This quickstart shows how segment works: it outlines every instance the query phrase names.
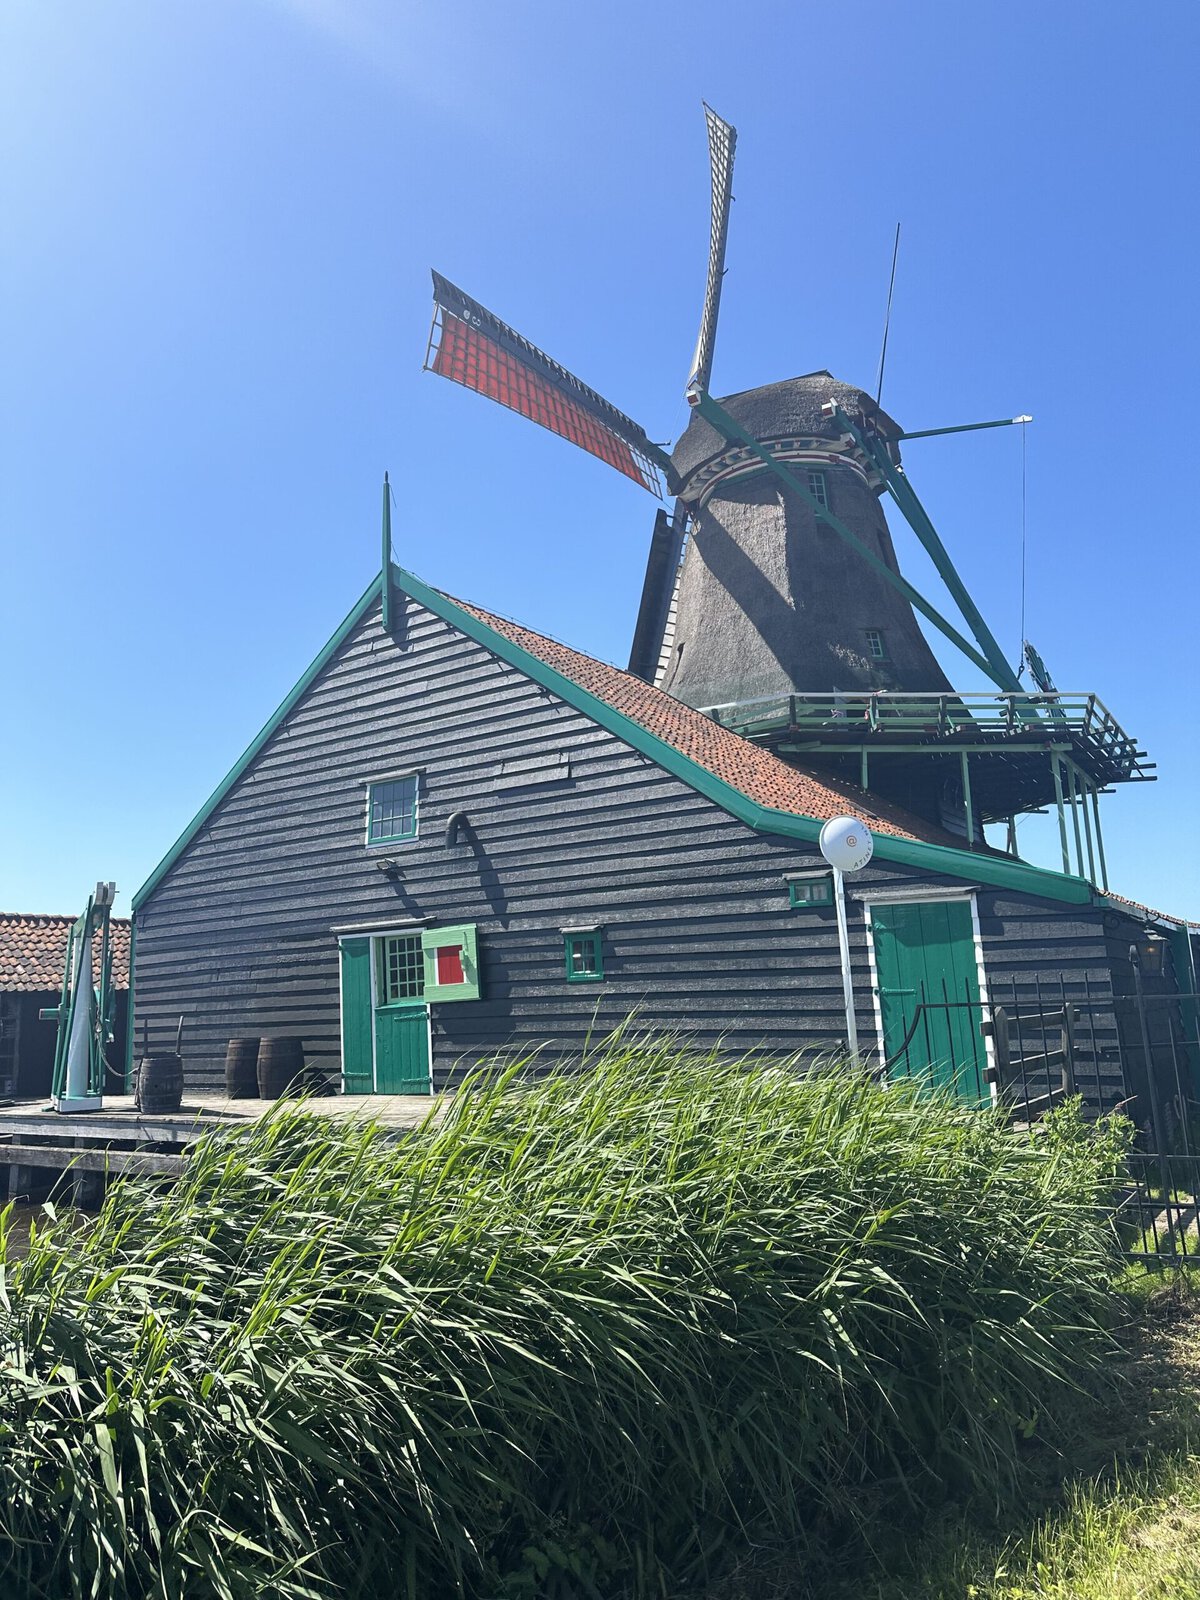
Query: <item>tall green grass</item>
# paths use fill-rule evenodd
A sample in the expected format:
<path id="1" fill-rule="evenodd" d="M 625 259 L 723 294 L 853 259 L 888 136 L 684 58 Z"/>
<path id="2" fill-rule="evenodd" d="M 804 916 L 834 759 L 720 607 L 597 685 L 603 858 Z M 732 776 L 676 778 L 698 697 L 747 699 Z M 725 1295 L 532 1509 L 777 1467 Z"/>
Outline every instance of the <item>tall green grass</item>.
<path id="1" fill-rule="evenodd" d="M 1017 1480 L 1023 1439 L 1057 1426 L 1102 1356 L 1114 1248 L 1104 1206 L 1120 1156 L 1118 1135 L 1095 1135 L 1069 1111 L 1035 1139 L 902 1085 L 885 1091 L 849 1067 L 807 1075 L 693 1057 L 663 1043 L 615 1044 L 585 1072 L 520 1084 L 518 1067 L 460 1092 L 446 1118 L 399 1142 L 300 1112 L 277 1111 L 246 1136 L 212 1135 L 196 1146 L 184 1180 L 169 1190 L 130 1182 L 113 1189 L 93 1226 L 39 1228 L 21 1260 L 1 1237 L 3 1358 L 0 1379 L 0 1594 L 18 1596 L 190 1597 L 659 1595 L 701 1580 L 748 1538 L 797 1536 L 864 1483 L 923 1494 L 942 1486 L 1006 1490 Z"/>

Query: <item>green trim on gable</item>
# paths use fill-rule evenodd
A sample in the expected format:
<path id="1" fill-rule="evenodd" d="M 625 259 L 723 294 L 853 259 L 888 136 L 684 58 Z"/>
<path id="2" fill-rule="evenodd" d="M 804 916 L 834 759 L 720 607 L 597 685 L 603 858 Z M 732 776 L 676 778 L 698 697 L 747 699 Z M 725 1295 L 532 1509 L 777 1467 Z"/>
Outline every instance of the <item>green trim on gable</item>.
<path id="1" fill-rule="evenodd" d="M 380 597 L 381 577 L 376 576 L 339 628 L 269 719 L 235 765 L 207 799 L 150 875 L 133 896 L 131 907 L 135 913 L 157 887 L 191 842 L 211 813 L 226 797 L 278 729 L 351 635 L 368 609 Z"/>
<path id="2" fill-rule="evenodd" d="M 594 694 L 468 612 L 439 591 L 392 563 L 391 576 L 394 587 L 547 689 L 754 830 L 816 844 L 822 824 L 819 820 L 762 806 Z M 1017 861 L 879 833 L 875 834 L 875 855 L 886 861 L 1073 904 L 1095 904 L 1094 892 L 1086 880 Z M 384 573 L 380 572 L 326 645 L 220 785 L 213 792 L 132 899 L 134 912 L 143 905 L 280 726 L 382 596 Z"/>

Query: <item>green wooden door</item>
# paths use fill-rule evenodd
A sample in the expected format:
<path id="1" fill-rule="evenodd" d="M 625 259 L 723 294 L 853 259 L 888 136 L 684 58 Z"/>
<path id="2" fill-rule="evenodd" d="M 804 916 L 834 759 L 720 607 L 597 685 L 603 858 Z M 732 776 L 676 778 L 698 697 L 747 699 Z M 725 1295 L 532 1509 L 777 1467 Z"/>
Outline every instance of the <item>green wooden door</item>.
<path id="1" fill-rule="evenodd" d="M 375 1048 L 375 1085 L 377 1093 L 424 1094 L 430 1090 L 429 1036 L 427 1006 L 424 999 L 424 970 L 421 934 L 382 937 L 376 940 L 376 980 L 374 1026 Z"/>
<path id="2" fill-rule="evenodd" d="M 982 1017 L 971 909 L 967 901 L 949 900 L 874 905 L 871 914 L 885 1057 L 889 1059 L 901 1052 L 889 1069 L 892 1077 L 919 1076 L 954 1092 L 963 1103 L 978 1105 L 990 1102 L 990 1092 L 983 1075 L 987 1056 L 979 1028 Z M 905 1049 L 900 1050 L 912 1027 L 912 1035 Z"/>
<path id="3" fill-rule="evenodd" d="M 347 1094 L 370 1094 L 373 1089 L 373 995 L 371 939 L 364 937 L 343 940 L 340 951 L 343 1090 Z"/>
<path id="4" fill-rule="evenodd" d="M 376 1092 L 383 1094 L 425 1094 L 430 1090 L 427 1010 L 424 1003 L 378 1007 L 375 1014 L 376 1046 Z"/>

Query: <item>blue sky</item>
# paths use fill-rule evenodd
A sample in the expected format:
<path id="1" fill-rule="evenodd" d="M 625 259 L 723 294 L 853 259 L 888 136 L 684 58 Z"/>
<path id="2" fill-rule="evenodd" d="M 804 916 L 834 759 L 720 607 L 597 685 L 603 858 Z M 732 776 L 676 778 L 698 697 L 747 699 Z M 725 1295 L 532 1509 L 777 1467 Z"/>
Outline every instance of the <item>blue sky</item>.
<path id="1" fill-rule="evenodd" d="M 655 507 L 640 490 L 553 437 L 422 371 L 434 265 L 664 439 L 678 435 L 704 276 L 708 201 L 701 96 L 739 127 L 736 200 L 713 388 L 720 394 L 821 367 L 873 387 L 894 224 L 904 224 L 884 404 L 909 429 L 1029 412 L 1026 625 L 1062 689 L 1095 690 L 1159 762 L 1160 781 L 1107 799 L 1105 828 L 1113 887 L 1169 911 L 1200 917 L 1194 814 L 1198 787 L 1194 450 L 1198 7 L 1193 4 L 792 3 L 414 4 L 398 0 L 6 1 L 0 9 L 0 515 L 4 714 L 0 794 L 0 909 L 73 911 L 99 876 L 118 880 L 122 907 L 344 615 L 378 565 L 379 482 L 386 467 L 397 489 L 396 556 L 427 579 L 608 659 L 625 663 Z M 1015 429 L 910 444 L 905 465 L 986 617 L 1015 658 L 1020 633 L 1020 436 Z M 906 574 L 938 595 L 922 552 L 897 532 Z M 1022 831 L 1031 859 L 1056 861 L 1046 821 Z M 984 688 L 973 669 L 938 649 L 961 689 Z"/>

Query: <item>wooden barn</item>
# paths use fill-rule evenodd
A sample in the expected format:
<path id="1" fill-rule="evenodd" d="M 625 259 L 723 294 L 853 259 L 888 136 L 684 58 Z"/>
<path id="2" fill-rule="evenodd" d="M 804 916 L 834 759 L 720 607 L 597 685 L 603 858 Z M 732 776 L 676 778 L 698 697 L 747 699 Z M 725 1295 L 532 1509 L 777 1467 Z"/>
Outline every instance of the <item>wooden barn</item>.
<path id="1" fill-rule="evenodd" d="M 385 627 L 383 578 L 377 579 L 134 898 L 135 1034 L 166 1051 L 183 1014 L 189 1084 L 218 1088 L 230 1037 L 291 1035 L 351 1093 L 442 1090 L 496 1051 L 537 1052 L 541 1062 L 572 1056 L 632 1014 L 642 1029 L 680 1033 L 702 1045 L 779 1054 L 846 1045 L 847 1029 L 830 872 L 815 848 L 822 820 L 847 811 L 864 817 L 877 840 L 873 862 L 847 885 L 854 1017 L 862 1053 L 899 1071 L 934 1070 L 975 1103 L 989 1096 L 994 1042 L 980 1031 L 992 1007 L 1053 1023 L 1064 996 L 1078 1008 L 1074 1074 L 1080 1091 L 1106 1106 L 1139 1094 L 1145 1061 L 1119 999 L 1132 990 L 1130 949 L 1146 948 L 1158 963 L 1143 981 L 1166 995 L 1194 990 L 1186 927 L 1118 899 L 1080 877 L 1042 869 L 964 840 L 874 794 L 781 758 L 639 678 L 444 594 L 393 566 Z M 1151 1056 L 1167 1100 L 1193 1064 L 1180 1005 L 1164 1011 Z M 1024 1054 L 1047 1053 L 1041 1032 Z"/>
<path id="2" fill-rule="evenodd" d="M 1164 1138 L 1185 1111 L 1200 1064 L 1188 926 L 1110 894 L 1099 803 L 1115 784 L 1154 781 L 1152 765 L 1095 694 L 1060 694 L 1029 640 L 1013 664 L 967 590 L 900 461 L 906 440 L 1031 422 L 1028 415 L 906 432 L 873 396 L 820 370 L 716 399 L 709 391 L 732 194 L 735 130 L 706 107 L 712 186 L 710 253 L 699 337 L 688 380 L 689 423 L 669 454 L 638 424 L 438 273 L 427 368 L 546 427 L 673 506 L 656 514 L 626 672 L 443 593 L 393 565 L 386 479 L 382 571 L 306 674 L 135 897 L 135 1012 L 153 1050 L 168 1050 L 183 1015 L 191 1083 L 217 1087 L 228 1039 L 294 1035 L 348 1094 L 440 1090 L 498 1051 L 569 1060 L 632 1015 L 640 1027 L 743 1053 L 850 1049 L 892 1074 L 933 1073 L 972 1105 L 1019 1090 L 1026 1111 L 1077 1088 L 1095 1105 L 1127 1103 Z M 873 830 L 875 857 L 842 888 L 816 847 L 823 821 L 850 814 Z M 947 598 L 923 595 L 902 574 L 882 501 L 887 495 L 929 557 Z M 1057 815 L 1061 872 L 1019 859 L 1017 821 L 1045 810 Z M 977 686 L 965 692 L 947 678 L 918 619 L 958 650 Z M 1007 830 L 1006 852 L 988 843 L 987 825 Z"/>
<path id="3" fill-rule="evenodd" d="M 56 1035 L 55 1021 L 39 1017 L 39 1012 L 59 1005 L 69 936 L 75 917 L 33 914 L 0 913 L 0 1096 L 27 1099 L 41 1098 L 50 1094 Z M 114 1037 L 108 1048 L 111 1087 L 118 1089 L 123 1083 L 128 1047 L 130 921 L 112 918 L 112 966 L 116 995 Z"/>

